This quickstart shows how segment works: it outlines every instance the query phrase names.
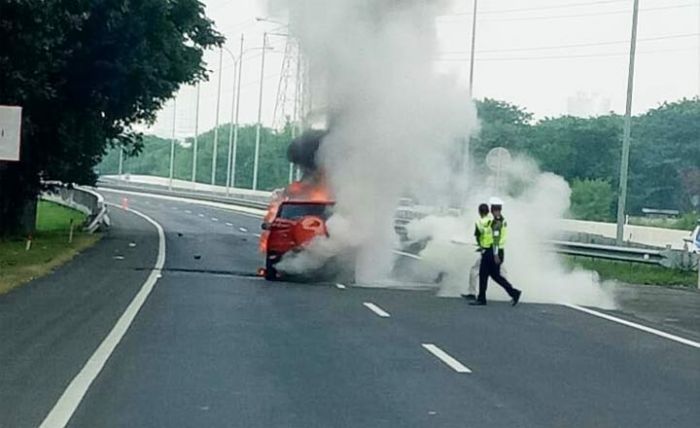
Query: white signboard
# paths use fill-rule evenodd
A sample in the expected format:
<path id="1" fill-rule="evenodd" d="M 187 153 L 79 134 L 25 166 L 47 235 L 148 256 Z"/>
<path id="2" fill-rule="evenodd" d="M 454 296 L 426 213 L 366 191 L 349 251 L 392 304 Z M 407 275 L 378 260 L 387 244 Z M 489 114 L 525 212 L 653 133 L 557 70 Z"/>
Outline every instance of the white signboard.
<path id="1" fill-rule="evenodd" d="M 0 105 L 0 161 L 20 161 L 21 116 L 22 108 L 15 106 L 4 106 Z"/>

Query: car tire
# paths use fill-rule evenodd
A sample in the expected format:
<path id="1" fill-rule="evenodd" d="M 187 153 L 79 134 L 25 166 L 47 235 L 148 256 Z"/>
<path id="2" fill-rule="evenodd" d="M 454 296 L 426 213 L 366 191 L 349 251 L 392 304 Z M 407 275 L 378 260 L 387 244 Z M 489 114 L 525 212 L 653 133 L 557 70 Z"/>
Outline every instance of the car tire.
<path id="1" fill-rule="evenodd" d="M 268 281 L 274 281 L 278 279 L 278 274 L 273 262 L 269 254 L 266 257 L 265 273 L 264 278 Z"/>

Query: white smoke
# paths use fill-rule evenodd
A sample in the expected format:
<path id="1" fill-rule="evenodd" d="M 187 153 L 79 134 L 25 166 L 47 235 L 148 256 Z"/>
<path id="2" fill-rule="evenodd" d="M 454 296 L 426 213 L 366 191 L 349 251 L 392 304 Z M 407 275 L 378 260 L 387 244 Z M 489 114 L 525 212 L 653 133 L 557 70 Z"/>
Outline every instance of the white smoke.
<path id="1" fill-rule="evenodd" d="M 574 303 L 609 308 L 614 307 L 613 297 L 601 284 L 596 274 L 588 271 L 566 268 L 560 257 L 546 242 L 557 238 L 560 233 L 556 225 L 569 208 L 570 188 L 564 179 L 554 174 L 540 172 L 531 160 L 516 157 L 503 174 L 503 181 L 499 186 L 494 177 L 482 174 L 485 178 L 467 198 L 465 215 L 459 218 L 431 216 L 414 222 L 408 226 L 409 238 L 418 240 L 430 237 L 428 244 L 421 254 L 430 268 L 447 273 L 439 294 L 446 296 L 466 294 L 470 267 L 478 259 L 478 255 L 469 244 L 475 242 L 472 236 L 474 222 L 477 217 L 476 208 L 479 203 L 487 202 L 490 195 L 497 195 L 504 200 L 503 214 L 508 224 L 508 234 L 505 252 L 505 274 L 515 287 L 523 290 L 523 301 L 546 303 Z M 488 297 L 504 300 L 509 296 L 496 284 L 490 280 Z"/>
<path id="2" fill-rule="evenodd" d="M 454 77 L 437 74 L 433 62 L 438 50 L 434 20 L 447 6 L 445 1 L 401 0 L 272 0 L 270 12 L 286 14 L 290 24 L 290 33 L 297 37 L 308 60 L 314 110 L 324 109 L 328 116 L 329 133 L 320 148 L 316 161 L 325 168 L 337 201 L 336 212 L 327 225 L 330 239 L 316 239 L 305 251 L 283 259 L 278 268 L 296 273 L 320 267 L 330 258 L 350 249 L 356 250 L 356 281 L 363 284 L 384 283 L 394 263 L 392 250 L 398 242 L 392 225 L 400 196 L 409 193 L 428 205 L 445 206 L 459 199 L 464 208 L 462 217 L 430 217 L 410 225 L 409 232 L 414 239 L 431 238 L 421 255 L 426 263 L 438 272 L 448 272 L 441 289 L 442 295 L 458 295 L 467 283 L 470 268 L 478 257 L 472 244 L 473 223 L 478 205 L 500 189 L 509 189 L 511 194 L 502 194 L 509 231 L 505 265 L 512 283 L 524 290 L 524 301 L 562 302 L 608 306 L 612 303 L 589 272 L 566 271 L 556 255 L 540 243 L 555 236 L 554 224 L 568 209 L 570 190 L 564 180 L 552 174 L 540 173 L 533 162 L 522 159 L 511 162 L 502 184 L 495 177 L 473 174 L 470 180 L 460 172 L 459 144 L 478 130 L 475 108 L 468 95 Z M 488 296 L 506 298 L 499 286 L 491 284 Z M 469 181 L 471 193 L 461 193 Z"/>
<path id="3" fill-rule="evenodd" d="M 324 105 L 329 115 L 330 133 L 324 140 L 317 159 L 326 170 L 337 201 L 336 210 L 350 230 L 329 231 L 332 240 L 350 238 L 344 242 L 357 248 L 356 279 L 366 283 L 387 278 L 393 263 L 392 250 L 396 239 L 393 229 L 393 217 L 399 199 L 408 189 L 417 194 L 442 194 L 450 179 L 450 156 L 457 142 L 463 140 L 477 127 L 475 109 L 467 94 L 453 78 L 436 73 L 433 62 L 438 49 L 434 18 L 443 10 L 444 2 L 377 0 L 372 1 L 344 0 L 282 0 L 274 2 L 274 11 L 286 10 L 290 19 L 290 31 L 299 38 L 304 53 L 310 64 L 311 81 L 315 82 L 314 105 Z"/>

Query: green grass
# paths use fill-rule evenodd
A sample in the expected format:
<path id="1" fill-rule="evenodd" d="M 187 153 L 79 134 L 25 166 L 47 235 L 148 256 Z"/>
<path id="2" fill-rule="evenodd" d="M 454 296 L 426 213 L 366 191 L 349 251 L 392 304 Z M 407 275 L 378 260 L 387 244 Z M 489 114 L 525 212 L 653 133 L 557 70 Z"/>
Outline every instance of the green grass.
<path id="1" fill-rule="evenodd" d="M 619 262 L 578 257 L 567 257 L 566 260 L 570 267 L 577 266 L 589 270 L 597 271 L 602 280 L 616 280 L 624 283 L 667 286 L 697 287 L 697 272 L 693 271 L 683 271 L 675 269 L 670 269 L 659 266 L 645 265 L 634 263 Z"/>
<path id="2" fill-rule="evenodd" d="M 51 202 L 40 200 L 38 204 L 37 211 L 36 226 L 37 232 L 64 232 L 69 230 L 72 221 L 76 230 L 79 226 L 86 220 L 86 215 L 79 211 L 56 204 Z"/>
<path id="3" fill-rule="evenodd" d="M 67 262 L 80 252 L 97 242 L 101 236 L 97 234 L 88 234 L 80 231 L 80 227 L 85 219 L 85 215 L 78 211 L 45 201 L 40 201 L 37 208 L 37 229 L 33 237 L 31 249 L 26 251 L 26 239 L 22 237 L 0 240 L 0 295 L 17 286 L 36 278 L 47 274 L 57 267 Z M 72 243 L 68 243 L 71 219 L 74 225 L 75 229 Z"/>

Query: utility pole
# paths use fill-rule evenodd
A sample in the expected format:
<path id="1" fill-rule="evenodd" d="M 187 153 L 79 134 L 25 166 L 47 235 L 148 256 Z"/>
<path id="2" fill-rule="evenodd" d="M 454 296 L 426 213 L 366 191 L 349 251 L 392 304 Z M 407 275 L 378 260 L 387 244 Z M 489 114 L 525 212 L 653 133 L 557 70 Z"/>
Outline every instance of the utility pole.
<path id="1" fill-rule="evenodd" d="M 625 112 L 621 159 L 619 191 L 618 196 L 616 242 L 617 246 L 622 245 L 624 236 L 625 210 L 627 192 L 630 144 L 631 124 L 631 116 L 634 76 L 634 72 L 636 48 L 639 0 L 634 0 L 633 9 L 629 64 L 627 88 L 626 108 Z"/>
<path id="2" fill-rule="evenodd" d="M 294 94 L 293 120 L 292 135 L 292 140 L 302 133 L 299 131 L 301 118 L 300 105 L 301 100 L 300 97 L 301 93 L 302 65 L 301 46 L 299 42 L 297 42 L 295 83 Z M 289 168 L 289 183 L 294 182 L 294 164 L 290 162 Z"/>
<path id="3" fill-rule="evenodd" d="M 473 11 L 472 22 L 471 45 L 470 55 L 469 76 L 469 82 L 468 89 L 470 98 L 473 98 L 473 81 L 474 73 L 475 51 L 476 28 L 477 20 L 477 12 L 478 0 L 473 0 Z"/>
<path id="4" fill-rule="evenodd" d="M 222 65 L 223 59 L 223 47 L 224 46 L 220 47 L 219 64 L 218 86 L 217 93 L 217 97 L 215 117 L 214 139 L 213 144 L 212 163 L 211 180 L 211 184 L 215 185 L 216 174 L 217 158 L 218 150 L 217 152 L 218 144 L 219 118 L 220 109 L 221 93 L 221 87 L 223 71 Z"/>
<path id="5" fill-rule="evenodd" d="M 195 125 L 193 146 L 192 169 L 192 176 L 191 180 L 194 185 L 196 178 L 197 163 L 198 141 L 198 131 L 199 115 L 200 93 L 200 85 L 201 84 L 197 83 L 196 90 L 196 98 L 195 121 Z"/>
<path id="6" fill-rule="evenodd" d="M 239 55 L 237 59 L 234 59 L 234 74 L 233 91 L 231 113 L 231 118 L 229 130 L 228 155 L 227 169 L 226 190 L 226 194 L 229 195 L 230 189 L 233 185 L 235 180 L 235 167 L 237 143 L 238 131 L 238 103 L 240 99 L 239 95 L 240 89 L 240 71 L 243 55 L 244 35 L 241 34 Z"/>
<path id="7" fill-rule="evenodd" d="M 124 151 L 124 147 L 120 145 L 119 147 L 119 151 L 118 170 L 118 175 L 121 180 L 123 173 L 123 161 Z"/>
<path id="8" fill-rule="evenodd" d="M 256 132 L 256 136 L 254 156 L 254 163 L 253 174 L 252 189 L 257 191 L 258 177 L 259 161 L 262 118 L 262 108 L 264 84 L 264 78 L 265 56 L 267 48 L 267 31 L 263 35 L 263 41 L 261 65 L 260 80 L 259 92 L 258 109 Z"/>
<path id="9" fill-rule="evenodd" d="M 176 97 L 173 100 L 173 117 L 171 141 L 170 154 L 169 177 L 169 183 L 168 187 L 171 191 L 173 186 L 174 166 L 175 144 L 176 122 Z"/>

